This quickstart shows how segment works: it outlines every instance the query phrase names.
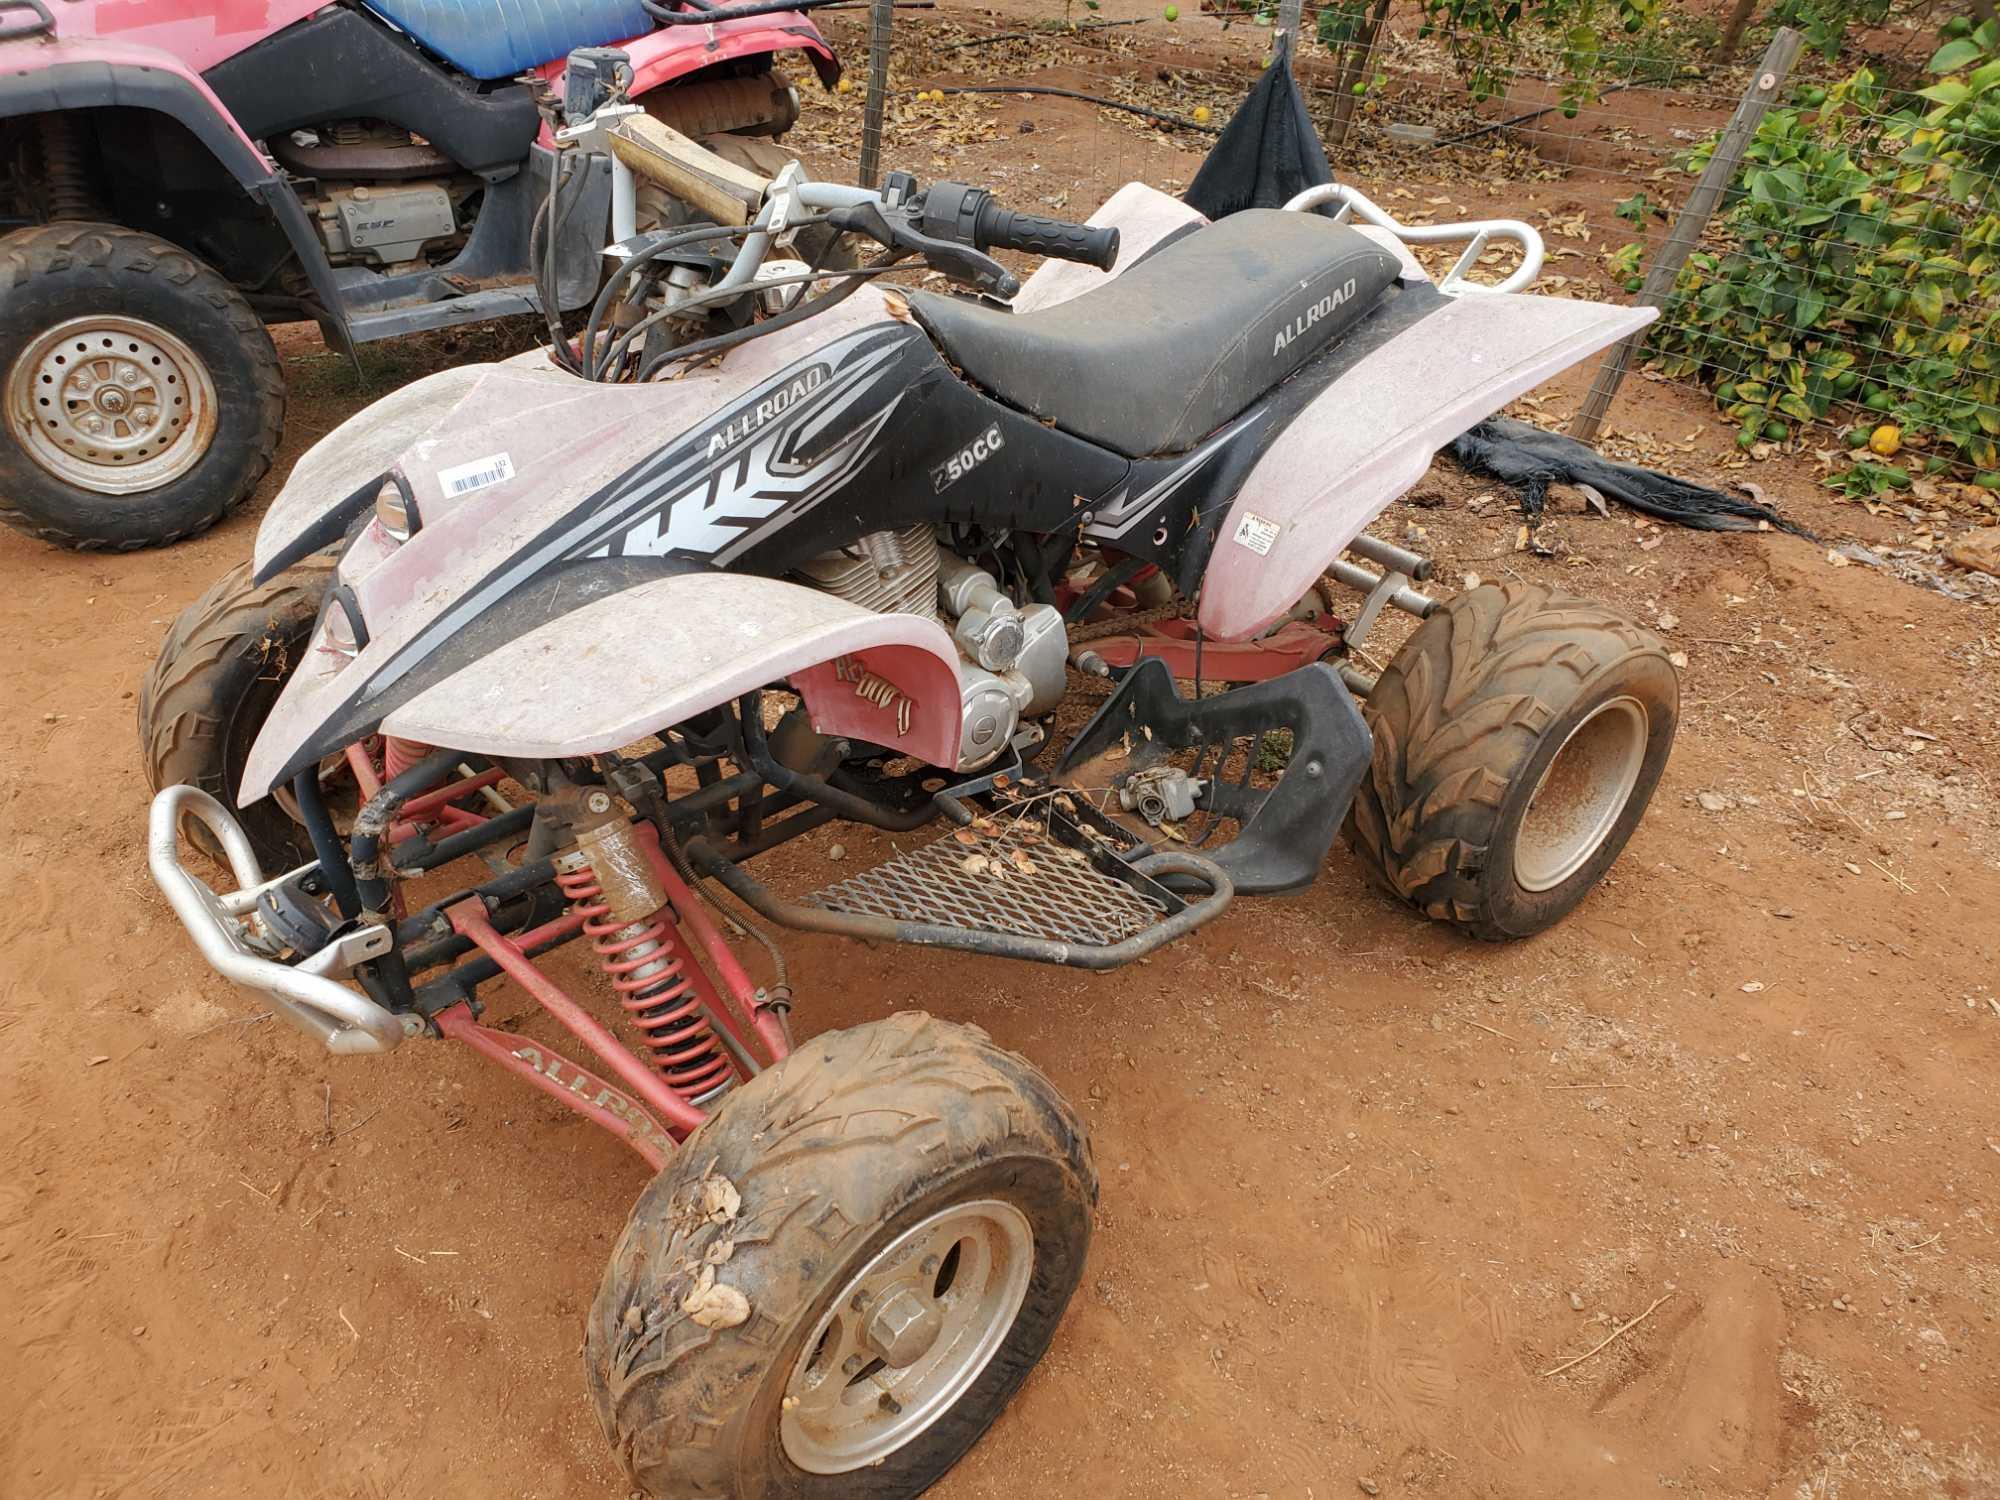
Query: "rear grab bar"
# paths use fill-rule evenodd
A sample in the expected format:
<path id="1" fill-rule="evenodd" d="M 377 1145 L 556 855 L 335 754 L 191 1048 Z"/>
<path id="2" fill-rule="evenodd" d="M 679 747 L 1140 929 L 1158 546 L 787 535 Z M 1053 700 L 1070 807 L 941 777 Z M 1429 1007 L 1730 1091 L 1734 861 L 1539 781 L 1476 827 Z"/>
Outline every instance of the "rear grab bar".
<path id="1" fill-rule="evenodd" d="M 1456 263 L 1435 285 L 1445 295 L 1507 293 L 1523 290 L 1538 278 L 1546 253 L 1540 233 L 1524 221 L 1505 219 L 1481 220 L 1437 225 L 1415 226 L 1402 224 L 1358 190 L 1344 184 L 1324 184 L 1301 192 L 1283 205 L 1286 211 L 1303 212 L 1332 202 L 1341 204 L 1332 221 L 1343 224 L 1354 218 L 1384 230 L 1407 244 L 1427 244 L 1470 241 Z M 1469 273 L 1495 238 L 1517 241 L 1522 251 L 1522 264 L 1500 283 L 1490 284 L 1469 280 Z"/>

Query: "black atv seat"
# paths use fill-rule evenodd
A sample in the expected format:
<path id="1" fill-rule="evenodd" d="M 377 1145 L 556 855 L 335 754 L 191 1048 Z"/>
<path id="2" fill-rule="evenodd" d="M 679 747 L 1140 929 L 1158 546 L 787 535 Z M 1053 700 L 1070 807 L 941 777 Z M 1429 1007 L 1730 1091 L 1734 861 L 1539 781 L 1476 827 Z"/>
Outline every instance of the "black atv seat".
<path id="1" fill-rule="evenodd" d="M 1250 405 L 1352 326 L 1398 275 L 1399 259 L 1359 231 L 1309 213 L 1248 209 L 1186 235 L 1098 287 L 1050 308 L 1016 314 L 953 297 L 917 292 L 909 298 L 914 315 L 956 366 L 994 398 L 1051 422 L 1060 429 L 1132 458 L 1186 450 Z"/>

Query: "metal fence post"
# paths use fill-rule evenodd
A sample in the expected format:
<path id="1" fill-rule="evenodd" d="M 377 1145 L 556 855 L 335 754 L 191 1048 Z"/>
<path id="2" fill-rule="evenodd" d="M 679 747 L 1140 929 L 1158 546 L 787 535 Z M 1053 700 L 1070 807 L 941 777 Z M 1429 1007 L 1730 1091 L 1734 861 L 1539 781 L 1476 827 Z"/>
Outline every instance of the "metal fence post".
<path id="1" fill-rule="evenodd" d="M 892 0 L 871 0 L 868 90 L 865 101 L 861 148 L 857 182 L 863 188 L 876 188 L 879 180 L 882 131 L 886 102 L 891 42 Z"/>
<path id="2" fill-rule="evenodd" d="M 1304 0 L 1280 0 L 1277 17 L 1276 32 L 1290 39 L 1291 45 L 1287 52 L 1287 69 L 1296 74 L 1295 57 L 1299 43 L 1299 31 Z"/>
<path id="3" fill-rule="evenodd" d="M 1707 165 L 1649 269 L 1634 305 L 1661 307 L 1669 296 L 1681 269 L 1736 172 L 1763 115 L 1781 89 L 1801 48 L 1801 34 L 1788 27 L 1778 30 Z M 1569 435 L 1585 442 L 1594 441 L 1644 333 L 1643 329 L 1609 349 L 1569 430 Z"/>

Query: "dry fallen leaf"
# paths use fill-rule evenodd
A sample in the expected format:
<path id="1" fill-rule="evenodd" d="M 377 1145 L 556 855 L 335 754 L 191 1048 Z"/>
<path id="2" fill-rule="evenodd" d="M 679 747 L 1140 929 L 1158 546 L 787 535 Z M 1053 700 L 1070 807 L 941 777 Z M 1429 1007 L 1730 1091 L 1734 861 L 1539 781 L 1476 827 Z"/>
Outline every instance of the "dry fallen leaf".
<path id="1" fill-rule="evenodd" d="M 718 1175 L 709 1175 L 702 1180 L 702 1208 L 705 1219 L 719 1224 L 734 1219 L 740 1210 L 741 1202 L 740 1193 L 728 1178 Z"/>
<path id="2" fill-rule="evenodd" d="M 681 1310 L 700 1326 L 712 1329 L 737 1327 L 746 1322 L 751 1314 L 747 1297 L 738 1289 L 716 1281 L 714 1267 L 705 1265 L 695 1285 L 680 1302 Z"/>

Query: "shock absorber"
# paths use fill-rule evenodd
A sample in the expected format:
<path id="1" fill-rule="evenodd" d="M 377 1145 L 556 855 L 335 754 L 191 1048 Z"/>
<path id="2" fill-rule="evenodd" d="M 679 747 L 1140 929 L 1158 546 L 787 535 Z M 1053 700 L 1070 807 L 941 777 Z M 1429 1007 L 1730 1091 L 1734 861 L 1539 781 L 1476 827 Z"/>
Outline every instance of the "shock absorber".
<path id="1" fill-rule="evenodd" d="M 107 217 L 91 183 L 81 122 L 74 114 L 54 113 L 41 116 L 39 131 L 50 221 L 97 221 Z"/>
<path id="2" fill-rule="evenodd" d="M 617 817 L 578 829 L 576 847 L 555 858 L 557 884 L 584 919 L 583 928 L 622 1007 L 640 1032 L 649 1060 L 671 1088 L 695 1105 L 713 1101 L 736 1082 L 736 1071 L 708 1016 L 692 973 L 694 960 L 680 935 L 664 891 L 626 821 Z M 610 811 L 608 795 L 592 791 L 585 800 L 593 813 Z"/>
<path id="3" fill-rule="evenodd" d="M 421 742 L 385 735 L 383 741 L 384 780 L 392 779 L 416 765 L 433 753 L 433 747 Z"/>

